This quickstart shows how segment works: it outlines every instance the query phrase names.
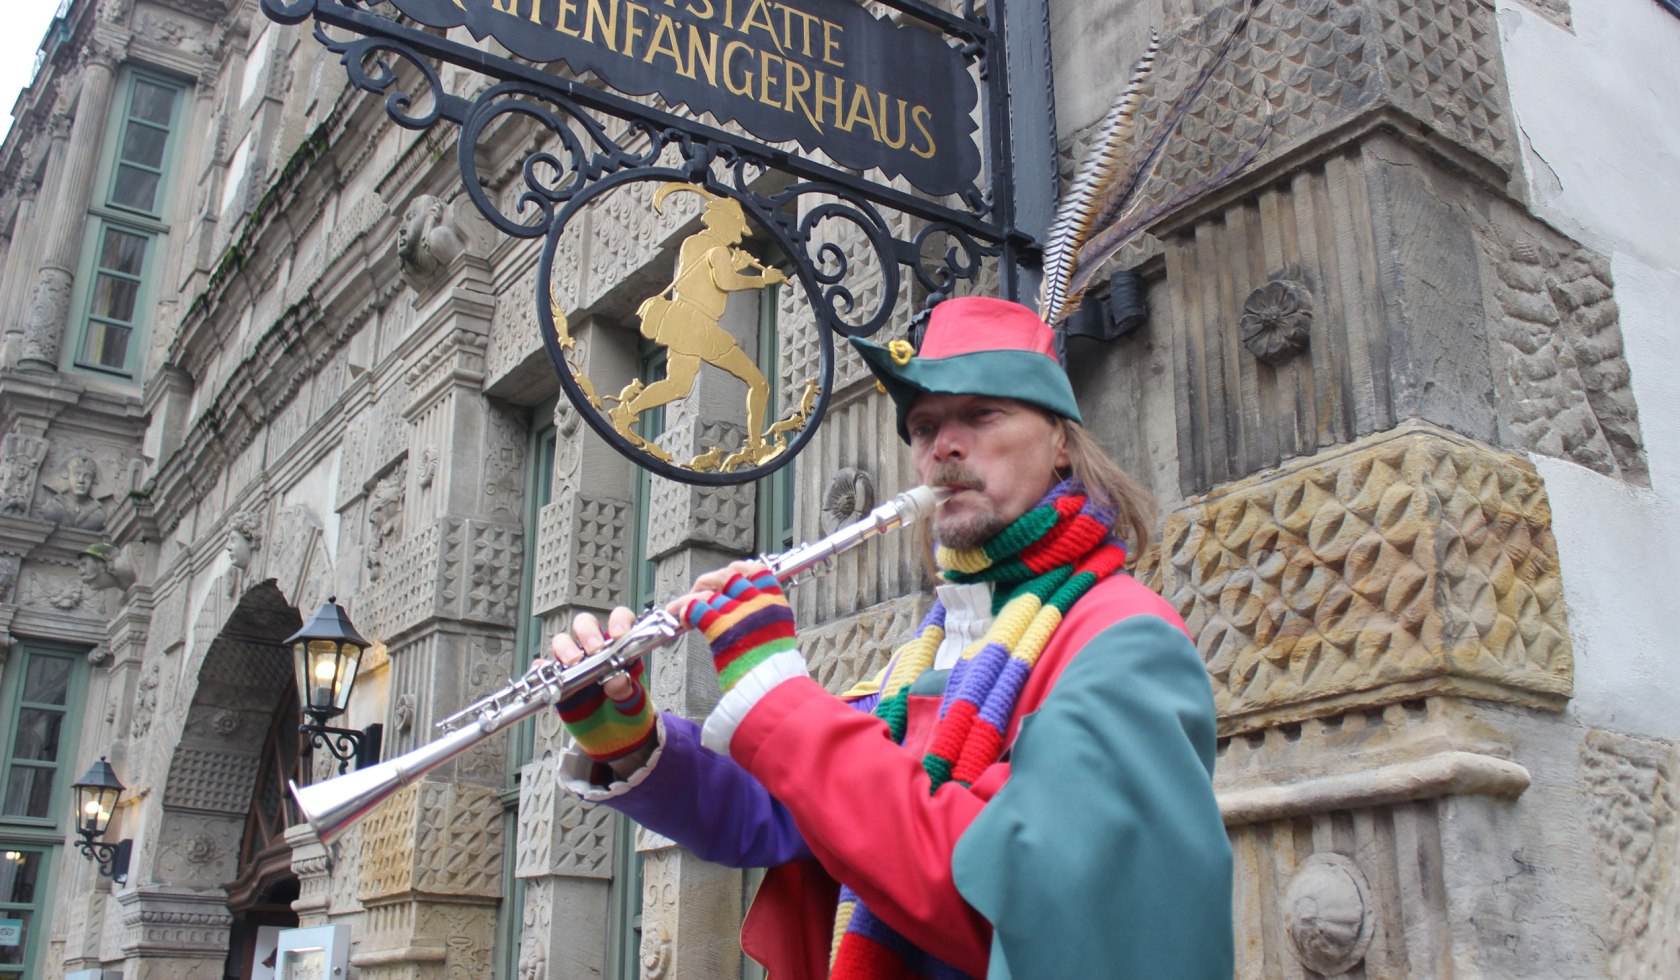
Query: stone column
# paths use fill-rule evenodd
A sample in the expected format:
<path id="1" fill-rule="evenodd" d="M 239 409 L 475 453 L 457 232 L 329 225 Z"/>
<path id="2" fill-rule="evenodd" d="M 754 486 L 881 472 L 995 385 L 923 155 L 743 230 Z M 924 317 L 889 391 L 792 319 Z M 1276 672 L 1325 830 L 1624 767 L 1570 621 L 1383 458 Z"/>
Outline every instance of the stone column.
<path id="1" fill-rule="evenodd" d="M 44 202 L 48 204 L 55 198 L 52 183 L 47 178 L 47 165 L 65 157 L 70 130 L 68 117 L 55 113 L 49 124 L 50 131 L 46 136 L 46 149 L 32 152 L 33 159 L 28 163 L 16 186 L 19 199 L 13 229 L 13 238 L 0 284 L 0 295 L 11 297 L 23 294 L 36 273 L 44 232 L 40 213 Z M 0 346 L 0 366 L 13 367 L 21 356 L 23 333 L 28 317 L 28 307 L 14 303 L 5 313 L 3 342 Z"/>
<path id="2" fill-rule="evenodd" d="M 115 74 L 115 53 L 102 47 L 93 47 L 84 65 L 76 115 L 65 154 L 59 154 L 55 140 L 54 159 L 60 167 L 58 202 L 61 210 L 48 227 L 25 328 L 20 366 L 47 371 L 55 371 L 68 315 L 70 296 L 84 228 L 81 218 L 89 206 Z"/>

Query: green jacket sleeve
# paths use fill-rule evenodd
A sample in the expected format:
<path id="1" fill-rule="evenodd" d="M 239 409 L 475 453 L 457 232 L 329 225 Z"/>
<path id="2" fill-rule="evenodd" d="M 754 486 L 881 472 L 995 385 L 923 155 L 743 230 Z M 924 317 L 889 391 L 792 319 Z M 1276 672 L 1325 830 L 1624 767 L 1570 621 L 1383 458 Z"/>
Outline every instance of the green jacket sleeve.
<path id="1" fill-rule="evenodd" d="M 1104 630 L 1073 658 L 1038 711 L 1024 721 L 1011 755 L 1011 777 L 960 838 L 954 853 L 955 881 L 961 895 L 994 925 L 988 978 L 1091 977 L 1229 980 L 1234 969 L 1231 850 L 1211 785 L 1215 743 L 1215 719 L 1210 685 L 1200 657 L 1182 632 L 1154 616 L 1132 616 Z"/>

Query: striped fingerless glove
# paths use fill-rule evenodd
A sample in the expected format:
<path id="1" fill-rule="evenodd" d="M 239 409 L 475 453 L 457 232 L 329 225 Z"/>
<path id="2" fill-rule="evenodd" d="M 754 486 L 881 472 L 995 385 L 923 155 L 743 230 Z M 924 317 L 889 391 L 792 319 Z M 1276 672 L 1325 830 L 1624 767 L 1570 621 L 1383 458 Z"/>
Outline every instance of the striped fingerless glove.
<path id="1" fill-rule="evenodd" d="M 779 654 L 797 651 L 797 641 L 792 610 L 776 578 L 767 569 L 750 578 L 737 574 L 708 599 L 694 599 L 685 611 L 685 619 L 704 634 L 710 645 L 721 689 L 726 696 L 747 675 Z"/>
<path id="2" fill-rule="evenodd" d="M 600 683 L 592 684 L 558 703 L 557 708 L 564 725 L 582 752 L 599 762 L 609 762 L 629 756 L 648 744 L 655 732 L 655 716 L 643 682 L 645 668 L 642 660 L 637 660 L 627 670 L 634 691 L 626 701 L 616 701 L 608 697 Z"/>

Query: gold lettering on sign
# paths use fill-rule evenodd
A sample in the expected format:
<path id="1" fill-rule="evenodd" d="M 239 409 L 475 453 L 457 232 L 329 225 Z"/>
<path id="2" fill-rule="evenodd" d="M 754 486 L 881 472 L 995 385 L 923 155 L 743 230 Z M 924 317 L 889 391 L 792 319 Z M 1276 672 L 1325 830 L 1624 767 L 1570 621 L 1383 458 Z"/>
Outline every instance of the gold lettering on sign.
<path id="1" fill-rule="evenodd" d="M 832 130 L 866 136 L 888 150 L 905 150 L 923 159 L 933 160 L 941 150 L 934 135 L 936 119 L 931 107 L 893 92 L 881 91 L 834 73 L 847 66 L 845 26 L 777 0 L 507 0 L 451 0 L 459 9 L 471 12 L 470 3 L 494 13 L 540 25 L 625 58 L 669 68 L 682 77 L 797 117 L 820 134 Z"/>

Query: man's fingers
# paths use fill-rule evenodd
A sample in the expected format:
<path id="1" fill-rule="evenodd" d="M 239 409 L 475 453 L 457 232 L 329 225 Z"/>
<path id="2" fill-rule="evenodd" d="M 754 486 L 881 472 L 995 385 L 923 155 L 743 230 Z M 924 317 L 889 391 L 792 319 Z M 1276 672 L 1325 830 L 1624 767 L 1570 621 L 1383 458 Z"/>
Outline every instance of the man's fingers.
<path id="1" fill-rule="evenodd" d="M 581 650 L 569 635 L 562 633 L 554 635 L 551 641 L 551 656 L 566 666 L 571 666 L 584 656 Z"/>
<path id="2" fill-rule="evenodd" d="M 595 652 L 604 642 L 604 634 L 598 619 L 592 613 L 584 612 L 573 617 L 570 631 L 578 646 L 587 654 Z"/>

